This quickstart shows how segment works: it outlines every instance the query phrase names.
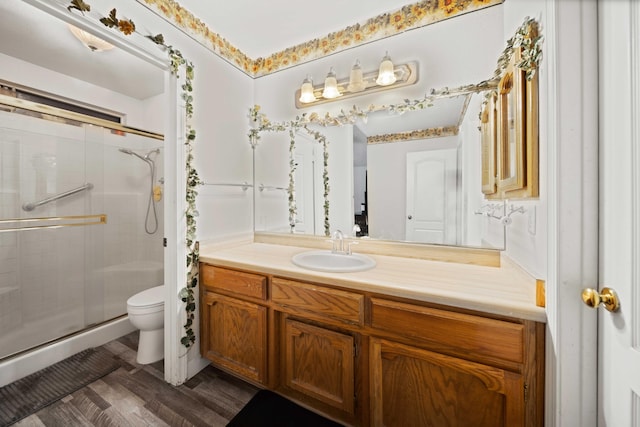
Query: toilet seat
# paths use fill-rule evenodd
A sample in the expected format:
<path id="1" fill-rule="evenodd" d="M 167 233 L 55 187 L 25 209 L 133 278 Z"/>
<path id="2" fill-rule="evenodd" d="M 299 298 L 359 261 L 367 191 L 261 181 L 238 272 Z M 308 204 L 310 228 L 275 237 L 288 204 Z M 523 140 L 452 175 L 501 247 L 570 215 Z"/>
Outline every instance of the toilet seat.
<path id="1" fill-rule="evenodd" d="M 135 311 L 139 311 L 142 309 L 153 311 L 153 309 L 161 309 L 164 305 L 164 286 L 160 286 L 152 287 L 134 295 L 127 300 L 127 307 Z"/>

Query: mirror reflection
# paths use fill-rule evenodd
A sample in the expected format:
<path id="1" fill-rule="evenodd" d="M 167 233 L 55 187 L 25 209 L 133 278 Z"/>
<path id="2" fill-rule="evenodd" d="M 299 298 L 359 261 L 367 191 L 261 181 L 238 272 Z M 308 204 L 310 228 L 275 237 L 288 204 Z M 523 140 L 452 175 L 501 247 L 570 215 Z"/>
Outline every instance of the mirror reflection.
<path id="1" fill-rule="evenodd" d="M 504 248 L 504 226 L 484 213 L 483 206 L 478 118 L 482 96 L 475 94 L 436 99 L 425 109 L 400 113 L 384 110 L 372 112 L 348 125 L 328 126 L 308 125 L 328 138 L 329 212 L 330 231 L 338 229 L 351 236 L 384 240 L 479 247 Z M 256 231 L 327 235 L 323 210 L 323 151 L 321 145 L 302 131 L 294 135 L 295 143 L 293 178 L 296 216 L 293 228 L 289 224 L 290 205 L 287 193 L 291 139 L 286 133 L 263 134 L 255 152 L 256 204 Z M 493 234 L 493 242 L 485 239 L 487 234 Z M 495 229 L 501 230 L 497 239 Z"/>

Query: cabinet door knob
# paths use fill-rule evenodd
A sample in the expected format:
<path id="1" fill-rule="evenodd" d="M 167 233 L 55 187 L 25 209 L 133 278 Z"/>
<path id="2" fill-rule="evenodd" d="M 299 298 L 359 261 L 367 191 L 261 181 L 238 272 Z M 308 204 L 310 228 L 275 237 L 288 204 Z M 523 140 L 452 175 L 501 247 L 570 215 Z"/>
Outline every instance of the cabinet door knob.
<path id="1" fill-rule="evenodd" d="M 412 219 L 412 215 L 408 215 L 408 219 L 411 220 Z"/>
<path id="2" fill-rule="evenodd" d="M 609 312 L 614 312 L 618 310 L 620 305 L 617 293 L 612 289 L 605 286 L 600 294 L 596 289 L 587 288 L 582 291 L 582 301 L 588 306 L 592 308 L 597 308 L 601 303 Z"/>

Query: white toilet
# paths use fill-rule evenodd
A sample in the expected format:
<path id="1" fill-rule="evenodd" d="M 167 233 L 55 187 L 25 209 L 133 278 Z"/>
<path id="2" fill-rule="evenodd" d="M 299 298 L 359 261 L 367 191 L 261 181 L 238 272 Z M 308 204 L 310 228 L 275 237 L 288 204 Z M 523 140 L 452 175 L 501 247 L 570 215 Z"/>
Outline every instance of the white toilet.
<path id="1" fill-rule="evenodd" d="M 157 286 L 145 290 L 130 297 L 127 301 L 127 309 L 129 320 L 136 328 L 140 330 L 137 357 L 136 361 L 140 364 L 147 364 L 156 362 L 164 358 L 164 286 Z"/>

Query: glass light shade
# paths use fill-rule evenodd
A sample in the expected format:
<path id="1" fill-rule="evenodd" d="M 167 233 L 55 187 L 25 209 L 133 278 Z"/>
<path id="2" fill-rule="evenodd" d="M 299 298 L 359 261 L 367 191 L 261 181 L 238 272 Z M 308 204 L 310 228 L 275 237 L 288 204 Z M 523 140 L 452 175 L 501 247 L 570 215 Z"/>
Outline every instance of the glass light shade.
<path id="1" fill-rule="evenodd" d="M 72 34 L 83 44 L 92 51 L 96 52 L 109 50 L 114 48 L 113 45 L 97 37 L 92 34 L 74 26 L 69 24 L 69 28 Z"/>
<path id="2" fill-rule="evenodd" d="M 396 82 L 396 77 L 394 71 L 394 66 L 387 52 L 380 65 L 378 76 L 376 80 L 376 83 L 381 86 L 386 86 L 392 84 Z"/>
<path id="3" fill-rule="evenodd" d="M 299 100 L 302 103 L 308 103 L 316 101 L 316 96 L 315 98 L 312 82 L 307 76 L 303 82 L 301 89 L 301 94 Z"/>
<path id="4" fill-rule="evenodd" d="M 352 69 L 350 73 L 350 80 L 347 89 L 350 92 L 359 92 L 363 91 L 366 87 L 366 83 L 363 79 L 363 73 L 358 60 L 356 62 Z"/>
<path id="5" fill-rule="evenodd" d="M 342 95 L 339 91 L 337 85 L 337 81 L 332 67 L 325 80 L 323 93 L 322 94 L 323 97 L 329 99 L 336 98 Z"/>

